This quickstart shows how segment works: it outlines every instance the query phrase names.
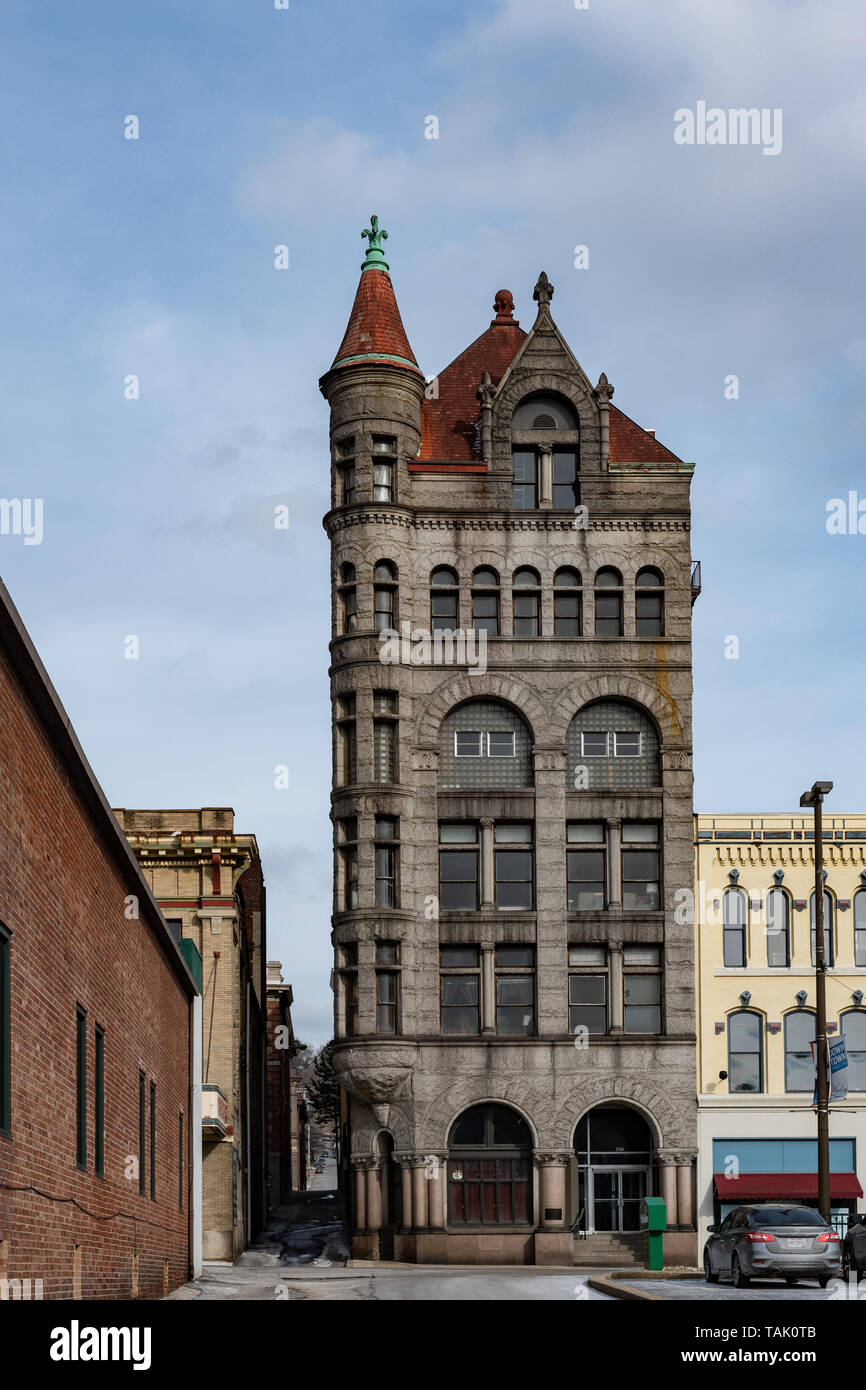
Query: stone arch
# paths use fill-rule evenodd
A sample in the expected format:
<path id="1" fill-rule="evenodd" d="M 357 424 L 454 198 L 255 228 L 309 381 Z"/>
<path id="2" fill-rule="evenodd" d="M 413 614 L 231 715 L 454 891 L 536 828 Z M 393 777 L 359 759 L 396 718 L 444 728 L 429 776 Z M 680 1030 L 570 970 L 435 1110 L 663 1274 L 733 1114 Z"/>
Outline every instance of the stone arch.
<path id="1" fill-rule="evenodd" d="M 691 1141 L 686 1127 L 661 1090 L 624 1077 L 617 1077 L 611 1080 L 587 1081 L 572 1091 L 557 1108 L 555 1147 L 569 1150 L 573 1145 L 576 1127 L 586 1113 L 602 1103 L 624 1104 L 638 1110 L 649 1126 L 657 1148 L 679 1147 Z"/>
<path id="2" fill-rule="evenodd" d="M 517 363 L 494 403 L 492 424 L 495 431 L 510 431 L 513 412 L 523 399 L 536 393 L 559 394 L 572 406 L 578 418 L 580 432 L 598 425 L 597 404 L 593 398 L 591 384 L 576 364 L 569 372 L 564 366 L 547 368 L 543 371 Z"/>
<path id="3" fill-rule="evenodd" d="M 451 679 L 434 691 L 423 706 L 417 719 L 415 741 L 418 746 L 437 747 L 442 720 L 456 706 L 470 700 L 484 699 L 501 701 L 513 707 L 528 724 L 533 739 L 537 739 L 537 730 L 547 728 L 548 714 L 541 702 L 528 685 L 512 676 L 488 672 L 483 675 L 462 674 Z"/>
<path id="4" fill-rule="evenodd" d="M 550 720 L 550 743 L 560 742 L 565 745 L 566 733 L 574 715 L 587 705 L 600 700 L 625 701 L 641 707 L 653 720 L 657 727 L 661 745 L 679 745 L 683 739 L 683 723 L 673 699 L 661 691 L 658 686 L 637 676 L 624 674 L 611 675 L 602 674 L 583 678 L 562 695 Z"/>
<path id="5" fill-rule="evenodd" d="M 500 1104 L 515 1111 L 528 1126 L 534 1148 L 539 1146 L 539 1133 L 544 1134 L 544 1127 L 539 1125 L 530 1108 L 532 1097 L 522 1094 L 522 1088 L 509 1084 L 507 1089 L 492 1089 L 489 1075 L 479 1075 L 464 1078 L 443 1088 L 430 1102 L 418 1120 L 418 1137 L 420 1143 L 434 1149 L 443 1150 L 447 1148 L 449 1135 L 455 1122 L 464 1111 L 477 1104 Z"/>

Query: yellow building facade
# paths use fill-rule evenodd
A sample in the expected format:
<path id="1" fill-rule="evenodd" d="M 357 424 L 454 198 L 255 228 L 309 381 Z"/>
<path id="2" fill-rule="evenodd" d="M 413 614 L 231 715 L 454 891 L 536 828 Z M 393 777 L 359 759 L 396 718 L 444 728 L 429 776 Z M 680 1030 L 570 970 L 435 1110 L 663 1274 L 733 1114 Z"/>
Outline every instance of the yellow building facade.
<path id="1" fill-rule="evenodd" d="M 700 1247 L 709 1226 L 741 1202 L 781 1199 L 817 1205 L 817 1152 L 812 1051 L 815 1024 L 814 907 L 815 891 L 814 828 L 811 810 L 793 814 L 695 815 L 695 901 L 684 891 L 680 909 L 694 912 L 696 935 L 699 1142 L 697 1195 Z M 844 1233 L 850 1213 L 862 1209 L 866 1179 L 866 815 L 824 815 L 824 885 L 827 1019 L 830 1038 L 845 1035 L 848 1057 L 848 1096 L 830 1103 L 831 1200 L 836 1228 Z"/>

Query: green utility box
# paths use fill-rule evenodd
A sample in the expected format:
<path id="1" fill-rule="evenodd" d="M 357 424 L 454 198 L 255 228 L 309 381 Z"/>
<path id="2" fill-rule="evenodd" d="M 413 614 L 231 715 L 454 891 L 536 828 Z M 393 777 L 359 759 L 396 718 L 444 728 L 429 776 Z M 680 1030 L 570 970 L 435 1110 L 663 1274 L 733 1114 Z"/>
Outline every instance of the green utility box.
<path id="1" fill-rule="evenodd" d="M 641 1200 L 640 1211 L 640 1229 L 643 1235 L 645 1269 L 662 1270 L 664 1265 L 663 1236 L 667 1228 L 665 1201 L 659 1197 L 645 1197 Z"/>

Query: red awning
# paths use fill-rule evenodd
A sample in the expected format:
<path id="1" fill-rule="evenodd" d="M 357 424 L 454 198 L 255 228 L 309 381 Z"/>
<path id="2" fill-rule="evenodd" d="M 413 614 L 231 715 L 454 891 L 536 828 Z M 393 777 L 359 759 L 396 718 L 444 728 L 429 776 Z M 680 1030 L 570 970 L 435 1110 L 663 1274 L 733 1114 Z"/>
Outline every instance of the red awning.
<path id="1" fill-rule="evenodd" d="M 816 1201 L 818 1197 L 818 1173 L 751 1173 L 733 1177 L 716 1172 L 714 1180 L 719 1199 L 727 1202 L 734 1201 L 750 1202 L 764 1199 L 798 1201 L 810 1200 Z M 863 1197 L 863 1190 L 856 1174 L 852 1172 L 842 1173 L 835 1172 L 830 1174 L 830 1199 L 846 1199 Z"/>

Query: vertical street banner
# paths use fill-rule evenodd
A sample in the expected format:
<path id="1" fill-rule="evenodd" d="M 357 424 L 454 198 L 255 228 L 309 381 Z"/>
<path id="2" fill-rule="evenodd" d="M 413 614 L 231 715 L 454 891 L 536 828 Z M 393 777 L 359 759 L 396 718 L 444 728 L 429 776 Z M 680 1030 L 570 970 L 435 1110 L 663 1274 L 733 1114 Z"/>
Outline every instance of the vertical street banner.
<path id="1" fill-rule="evenodd" d="M 829 1040 L 828 1051 L 828 1070 L 829 1102 L 845 1099 L 848 1093 L 848 1062 L 845 1038 L 841 1036 Z M 817 1061 L 816 1054 L 817 1044 L 813 1040 L 811 1044 L 814 1080 L 813 1105 L 817 1104 Z"/>

